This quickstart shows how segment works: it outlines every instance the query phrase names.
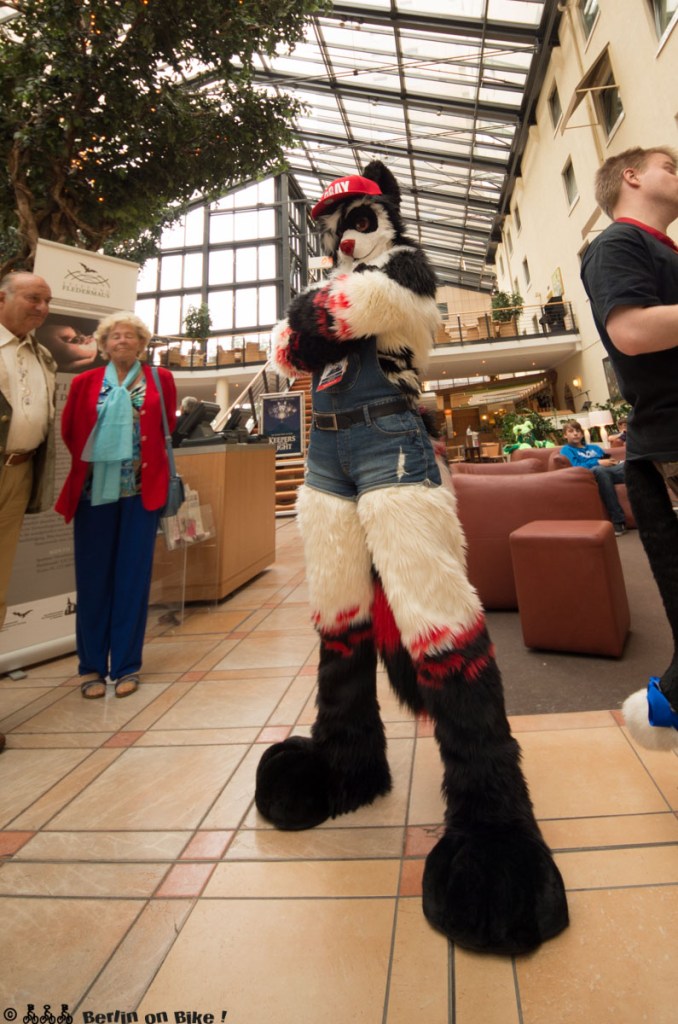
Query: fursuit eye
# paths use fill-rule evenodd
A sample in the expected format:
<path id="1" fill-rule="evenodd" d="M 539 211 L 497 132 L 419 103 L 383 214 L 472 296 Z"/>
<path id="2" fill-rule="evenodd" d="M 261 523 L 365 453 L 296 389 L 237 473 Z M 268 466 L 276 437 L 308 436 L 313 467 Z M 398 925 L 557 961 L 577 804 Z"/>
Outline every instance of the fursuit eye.
<path id="1" fill-rule="evenodd" d="M 369 217 L 365 216 L 356 220 L 354 227 L 355 230 L 362 233 L 366 233 L 370 231 L 371 225 Z"/>

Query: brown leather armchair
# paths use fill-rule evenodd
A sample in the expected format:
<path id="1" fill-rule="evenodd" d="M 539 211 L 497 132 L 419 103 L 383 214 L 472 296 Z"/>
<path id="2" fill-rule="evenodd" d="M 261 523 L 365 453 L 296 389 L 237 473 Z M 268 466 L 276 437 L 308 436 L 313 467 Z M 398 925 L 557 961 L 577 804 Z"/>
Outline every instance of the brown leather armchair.
<path id="1" fill-rule="evenodd" d="M 594 476 L 589 470 L 571 467 L 558 472 L 475 472 L 455 472 L 452 477 L 452 486 L 457 499 L 457 510 L 467 540 L 467 562 L 469 578 L 477 590 L 484 606 L 489 609 L 517 609 L 517 601 L 509 539 L 512 531 L 534 520 L 607 520 Z"/>

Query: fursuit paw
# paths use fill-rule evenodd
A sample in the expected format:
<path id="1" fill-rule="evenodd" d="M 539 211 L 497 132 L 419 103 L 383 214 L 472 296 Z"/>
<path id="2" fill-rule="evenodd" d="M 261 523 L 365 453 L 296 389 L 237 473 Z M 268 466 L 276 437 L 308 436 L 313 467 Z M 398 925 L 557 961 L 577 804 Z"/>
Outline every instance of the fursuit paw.
<path id="1" fill-rule="evenodd" d="M 678 750 L 678 715 L 674 712 L 659 686 L 660 681 L 658 677 L 651 677 L 647 689 L 638 691 L 627 698 L 622 705 L 622 709 L 626 725 L 633 739 L 640 745 L 647 749 L 659 751 Z"/>
<path id="2" fill-rule="evenodd" d="M 255 802 L 261 815 L 281 830 L 300 830 L 312 828 L 326 820 L 332 814 L 331 789 L 331 773 L 329 765 L 313 741 L 303 737 L 291 737 L 284 741 L 273 745 L 265 751 L 258 765 L 256 777 Z"/>
<path id="3" fill-rule="evenodd" d="M 550 852 L 541 838 L 517 826 L 512 829 L 489 829 L 474 833 L 452 829 L 448 830 L 427 857 L 423 881 L 423 911 L 429 922 L 459 946 L 473 951 L 509 955 L 523 954 L 535 949 L 544 941 L 559 934 L 568 924 L 568 911 L 563 881 Z"/>
<path id="4" fill-rule="evenodd" d="M 359 807 L 373 802 L 375 798 L 391 790 L 391 778 L 388 764 L 383 756 L 373 754 L 361 761 L 356 752 L 338 757 L 338 749 L 334 749 L 335 761 L 342 765 L 341 769 L 332 768 L 327 752 L 313 740 L 302 737 L 292 737 L 265 750 L 257 770 L 255 801 L 258 811 L 281 830 L 299 830 L 311 828 L 332 817 L 355 810 Z"/>

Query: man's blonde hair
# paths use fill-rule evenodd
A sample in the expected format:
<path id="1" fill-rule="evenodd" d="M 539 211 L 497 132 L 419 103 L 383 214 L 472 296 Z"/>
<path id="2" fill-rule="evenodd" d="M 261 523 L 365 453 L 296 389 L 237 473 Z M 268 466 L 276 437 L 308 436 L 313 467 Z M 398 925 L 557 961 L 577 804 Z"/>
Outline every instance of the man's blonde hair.
<path id="1" fill-rule="evenodd" d="M 656 154 L 663 154 L 669 157 L 674 163 L 674 167 L 678 167 L 678 154 L 669 146 L 659 146 L 650 148 L 633 147 L 607 159 L 598 170 L 595 177 L 595 197 L 598 204 L 605 213 L 612 219 L 614 209 L 619 199 L 622 183 L 624 170 L 631 168 L 637 171 L 643 170 L 649 156 Z"/>

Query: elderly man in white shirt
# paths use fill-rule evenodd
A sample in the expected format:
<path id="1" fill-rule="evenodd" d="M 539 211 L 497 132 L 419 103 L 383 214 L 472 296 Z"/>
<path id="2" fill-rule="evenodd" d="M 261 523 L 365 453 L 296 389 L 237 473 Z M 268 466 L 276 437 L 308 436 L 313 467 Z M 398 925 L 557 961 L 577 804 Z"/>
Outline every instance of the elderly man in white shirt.
<path id="1" fill-rule="evenodd" d="M 43 278 L 28 272 L 17 272 L 0 279 L 0 628 L 5 621 L 7 592 L 24 514 L 43 511 L 51 506 L 53 497 L 54 448 L 54 391 L 56 364 L 47 350 L 36 342 L 32 332 L 42 325 L 49 311 L 52 290 Z M 4 746 L 4 736 L 0 735 L 0 751 Z"/>

